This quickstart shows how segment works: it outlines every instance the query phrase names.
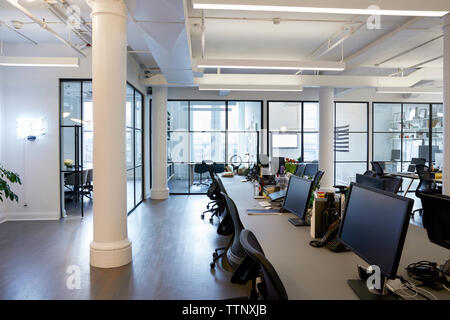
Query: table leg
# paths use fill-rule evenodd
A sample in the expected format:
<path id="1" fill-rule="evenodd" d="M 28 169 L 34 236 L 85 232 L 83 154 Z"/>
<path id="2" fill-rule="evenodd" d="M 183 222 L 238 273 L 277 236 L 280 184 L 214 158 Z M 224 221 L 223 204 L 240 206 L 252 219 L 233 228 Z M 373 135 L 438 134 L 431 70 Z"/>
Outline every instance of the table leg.
<path id="1" fill-rule="evenodd" d="M 405 188 L 404 197 L 406 197 L 409 190 L 414 180 L 415 179 L 410 179 L 410 181 L 406 189 Z"/>

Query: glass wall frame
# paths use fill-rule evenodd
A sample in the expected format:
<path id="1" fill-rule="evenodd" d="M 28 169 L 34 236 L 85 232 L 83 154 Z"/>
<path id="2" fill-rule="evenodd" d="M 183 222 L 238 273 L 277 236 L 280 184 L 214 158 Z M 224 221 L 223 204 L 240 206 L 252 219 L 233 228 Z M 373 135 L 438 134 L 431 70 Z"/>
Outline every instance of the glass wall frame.
<path id="1" fill-rule="evenodd" d="M 237 140 L 247 139 L 252 141 L 256 140 L 257 148 L 257 152 L 261 151 L 260 138 L 263 121 L 263 101 L 259 100 L 229 100 L 207 99 L 168 99 L 168 177 L 171 195 L 194 194 L 205 194 L 207 190 L 206 185 L 204 191 L 193 190 L 194 174 L 192 167 L 203 160 L 212 160 L 219 164 L 227 165 L 232 154 L 230 152 L 231 147 L 235 149 Z M 257 108 L 260 115 L 258 121 L 257 130 L 248 130 L 246 126 L 238 126 L 230 125 L 230 114 L 233 108 L 238 108 L 238 103 L 243 103 L 258 104 Z M 203 105 L 212 105 L 218 108 L 217 112 L 211 113 L 207 118 L 196 121 L 197 117 L 194 110 L 198 107 L 200 112 Z M 170 181 L 175 175 L 175 171 L 183 175 L 185 182 L 180 188 L 170 185 Z M 175 121 L 171 111 L 170 103 L 179 103 L 179 107 L 184 110 L 177 110 L 179 118 Z M 173 152 L 171 142 L 178 142 L 182 145 L 176 154 L 177 159 L 173 159 Z M 202 148 L 194 147 L 199 144 L 197 142 L 205 140 Z M 215 141 L 216 145 L 214 149 L 210 142 Z M 204 173 L 205 176 L 209 176 L 209 173 Z M 180 117 L 180 113 L 184 113 L 184 115 Z M 212 126 L 211 121 L 216 123 Z M 248 162 L 252 162 L 250 158 Z"/>
<path id="2" fill-rule="evenodd" d="M 383 102 L 372 102 L 372 108 L 373 142 L 372 147 L 373 161 L 383 161 L 396 164 L 392 168 L 388 167 L 386 172 L 406 172 L 413 157 L 424 157 L 427 161 L 428 166 L 435 161 L 435 154 L 438 147 L 441 152 L 442 138 L 442 117 L 443 103 L 421 103 Z M 390 134 L 395 136 L 390 139 L 398 139 L 397 149 L 396 154 L 400 154 L 397 159 L 387 159 L 379 157 L 380 151 L 377 147 L 378 143 L 376 143 L 377 137 Z M 395 129 L 389 130 L 379 130 L 379 121 L 377 121 L 377 109 L 383 106 L 397 106 L 398 111 L 394 115 L 393 119 L 390 120 Z M 417 153 L 414 149 L 418 149 Z"/>
<path id="3" fill-rule="evenodd" d="M 303 162 L 309 162 L 318 161 L 319 151 L 318 144 L 319 126 L 319 118 L 318 114 L 319 103 L 318 101 L 300 100 L 269 100 L 267 103 L 267 149 L 268 155 L 273 156 L 287 157 L 286 154 L 290 154 L 288 157 L 296 160 L 300 156 Z M 284 104 L 285 107 L 289 107 L 293 112 L 295 107 L 297 109 L 297 119 L 295 127 L 280 126 L 273 124 L 273 116 L 271 116 L 271 107 L 275 107 L 276 104 Z M 289 153 L 290 152 L 284 154 L 280 150 L 274 155 L 273 140 L 275 134 L 280 135 L 286 134 L 289 135 L 297 135 L 297 148 L 282 147 L 284 148 L 275 148 L 275 149 L 283 149 L 297 152 L 297 154 Z M 312 113 L 316 114 L 311 121 L 316 123 L 312 126 L 305 126 L 306 122 L 305 119 L 310 118 L 308 109 L 313 107 L 317 109 Z M 314 139 L 316 142 L 316 148 L 310 146 L 314 146 Z M 312 143 L 304 143 L 309 141 Z"/>
<path id="4" fill-rule="evenodd" d="M 369 102 L 359 101 L 335 101 L 334 104 L 334 177 L 334 184 L 348 184 L 355 179 L 356 173 L 362 174 L 369 169 Z M 348 105 L 365 105 L 365 110 L 361 113 L 366 117 L 365 121 L 361 121 L 359 125 L 354 126 L 350 123 L 348 130 L 349 143 L 348 145 L 350 149 L 349 154 L 351 154 L 356 142 L 363 143 L 367 145 L 360 149 L 358 160 L 354 155 L 346 157 L 339 157 L 340 152 L 337 151 L 337 136 L 340 132 L 337 128 L 343 126 L 338 116 L 338 112 L 339 104 Z M 345 177 L 338 181 L 339 168 L 350 167 L 351 174 L 344 174 Z"/>
<path id="5" fill-rule="evenodd" d="M 85 99 L 85 88 L 91 88 L 92 93 L 92 79 L 71 79 L 61 78 L 59 81 L 59 111 L 60 163 L 59 168 L 61 179 L 61 217 L 64 217 L 63 208 L 65 207 L 64 202 L 64 176 L 72 173 L 80 173 L 84 170 L 88 169 L 92 169 L 92 139 L 93 135 L 92 118 L 92 111 L 86 112 Z M 126 127 L 126 131 L 132 129 L 131 141 L 132 159 L 132 166 L 127 166 L 127 176 L 129 176 L 129 171 L 133 170 L 133 207 L 127 205 L 127 210 L 129 215 L 143 200 L 144 194 L 144 134 L 144 125 L 143 121 L 145 106 L 144 95 L 127 81 L 127 92 L 131 87 L 133 104 L 132 111 L 132 122 Z M 68 124 L 66 118 L 71 119 L 66 114 L 64 103 L 65 99 L 64 90 L 64 84 L 79 84 L 80 90 L 78 106 L 79 110 L 75 113 L 76 122 Z M 74 143 L 75 147 L 74 158 L 74 169 L 69 170 L 64 164 L 65 157 L 64 148 L 63 132 L 69 130 L 74 130 Z M 84 216 L 84 202 L 82 200 L 80 210 L 81 216 Z M 136 107 L 136 97 L 140 104 L 140 109 Z M 136 181 L 136 176 L 140 177 L 140 183 Z M 142 139 L 135 139 L 138 134 Z M 141 123 L 136 125 L 136 119 Z M 79 180 L 78 174 L 76 174 L 76 180 Z M 83 200 L 85 194 L 81 194 Z M 88 144 L 87 140 L 91 140 Z M 141 155 L 136 157 L 136 154 Z"/>

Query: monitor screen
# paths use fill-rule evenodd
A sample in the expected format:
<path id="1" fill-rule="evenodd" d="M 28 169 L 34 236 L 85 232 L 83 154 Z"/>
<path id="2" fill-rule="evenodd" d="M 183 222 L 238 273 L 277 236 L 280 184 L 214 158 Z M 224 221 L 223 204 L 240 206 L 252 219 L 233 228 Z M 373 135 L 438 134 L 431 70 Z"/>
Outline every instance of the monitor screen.
<path id="1" fill-rule="evenodd" d="M 298 135 L 296 134 L 273 134 L 272 137 L 272 147 L 275 148 L 298 148 Z"/>
<path id="2" fill-rule="evenodd" d="M 339 239 L 350 249 L 371 265 L 375 265 L 380 268 L 382 275 L 392 279 L 396 276 L 397 271 L 409 222 L 409 219 L 413 204 L 413 200 L 390 193 L 361 185 L 353 183 L 350 188 L 345 211 L 340 227 L 339 234 Z"/>
<path id="3" fill-rule="evenodd" d="M 305 169 L 304 174 L 305 176 L 314 177 L 318 170 L 318 163 L 307 163 Z"/>
<path id="4" fill-rule="evenodd" d="M 285 209 L 299 217 L 299 218 L 304 220 L 307 211 L 311 196 L 313 181 L 305 179 L 292 175 L 290 178 L 289 183 L 284 202 L 283 207 Z"/>

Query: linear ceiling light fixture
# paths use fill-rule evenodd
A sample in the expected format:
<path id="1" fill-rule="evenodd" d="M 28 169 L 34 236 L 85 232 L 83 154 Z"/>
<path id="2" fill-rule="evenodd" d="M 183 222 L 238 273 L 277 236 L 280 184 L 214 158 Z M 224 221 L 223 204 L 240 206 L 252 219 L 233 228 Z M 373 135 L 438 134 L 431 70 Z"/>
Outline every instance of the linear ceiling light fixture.
<path id="1" fill-rule="evenodd" d="M 213 84 L 209 85 L 205 84 L 203 85 L 199 85 L 199 90 L 202 91 L 276 91 L 303 92 L 303 86 L 281 85 L 229 85 L 225 84 L 221 85 Z"/>
<path id="2" fill-rule="evenodd" d="M 26 57 L 4 56 L 0 56 L 0 66 L 11 66 L 34 67 L 79 67 L 79 58 L 75 57 Z"/>
<path id="3" fill-rule="evenodd" d="M 226 59 L 209 59 L 205 60 L 201 60 L 197 62 L 197 68 L 220 68 L 227 69 L 225 68 L 242 69 L 262 69 L 285 70 L 311 70 L 334 71 L 341 71 L 345 70 L 345 63 L 341 62 L 325 61 L 288 61 L 280 60 L 282 61 L 270 60 L 248 60 Z"/>
<path id="4" fill-rule="evenodd" d="M 388 87 L 386 88 L 377 88 L 376 91 L 378 93 L 399 94 L 443 94 L 443 88 L 423 87 L 408 87 L 404 88 L 398 87 Z"/>
<path id="5" fill-rule="evenodd" d="M 436 11 L 408 10 L 389 10 L 365 8 L 336 8 L 314 7 L 294 6 L 286 4 L 287 5 L 265 5 L 255 4 L 255 1 L 247 1 L 247 5 L 243 0 L 244 4 L 232 3 L 228 3 L 231 1 L 209 1 L 193 0 L 193 9 L 200 9 L 223 10 L 263 11 L 280 12 L 320 13 L 325 14 L 340 14 L 363 15 L 378 15 L 401 16 L 412 16 L 435 17 L 441 17 L 448 13 L 448 11 Z"/>

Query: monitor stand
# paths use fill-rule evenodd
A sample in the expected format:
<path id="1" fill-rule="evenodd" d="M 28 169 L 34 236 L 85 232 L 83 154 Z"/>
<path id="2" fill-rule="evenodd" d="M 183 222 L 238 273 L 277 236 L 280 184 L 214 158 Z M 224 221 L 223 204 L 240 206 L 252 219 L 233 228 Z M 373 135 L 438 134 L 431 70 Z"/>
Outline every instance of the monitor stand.
<path id="1" fill-rule="evenodd" d="M 310 223 L 305 221 L 306 220 L 303 220 L 299 218 L 290 218 L 287 220 L 295 226 L 310 226 Z"/>
<path id="2" fill-rule="evenodd" d="M 357 279 L 353 280 L 347 280 L 347 282 L 352 289 L 358 297 L 362 300 L 397 300 L 397 297 L 387 290 L 386 285 L 386 281 L 383 281 L 383 287 L 380 291 L 376 290 L 370 290 L 367 286 L 366 279 Z"/>

